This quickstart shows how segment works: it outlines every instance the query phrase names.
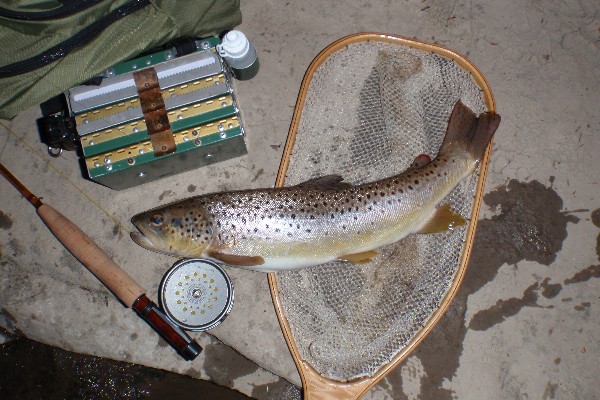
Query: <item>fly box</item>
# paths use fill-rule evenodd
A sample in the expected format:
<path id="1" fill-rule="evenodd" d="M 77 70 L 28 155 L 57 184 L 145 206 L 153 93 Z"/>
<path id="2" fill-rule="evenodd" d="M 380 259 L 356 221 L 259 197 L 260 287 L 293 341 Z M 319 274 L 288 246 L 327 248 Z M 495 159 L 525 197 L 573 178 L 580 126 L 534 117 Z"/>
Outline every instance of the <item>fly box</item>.
<path id="1" fill-rule="evenodd" d="M 216 47 L 221 41 L 216 36 L 188 42 L 186 52 L 174 48 L 139 57 L 119 64 L 105 71 L 95 82 L 74 87 L 66 92 L 69 114 L 74 120 L 88 176 L 94 181 L 117 190 L 125 189 L 146 182 L 246 154 L 243 128 L 231 84 L 231 77 Z"/>

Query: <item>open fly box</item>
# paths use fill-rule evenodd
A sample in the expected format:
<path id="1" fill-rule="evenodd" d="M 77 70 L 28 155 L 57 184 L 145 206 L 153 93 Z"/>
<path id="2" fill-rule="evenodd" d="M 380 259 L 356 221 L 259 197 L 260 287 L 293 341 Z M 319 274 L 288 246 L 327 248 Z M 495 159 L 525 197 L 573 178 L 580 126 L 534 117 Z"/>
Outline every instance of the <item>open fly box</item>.
<path id="1" fill-rule="evenodd" d="M 88 175 L 92 180 L 114 189 L 119 190 L 174 174 L 246 154 L 243 128 L 231 85 L 231 77 L 216 49 L 220 41 L 216 36 L 194 41 L 190 52 L 180 57 L 174 48 L 139 57 L 116 65 L 104 72 L 98 85 L 81 85 L 68 90 L 66 94 L 70 112 L 74 117 Z"/>

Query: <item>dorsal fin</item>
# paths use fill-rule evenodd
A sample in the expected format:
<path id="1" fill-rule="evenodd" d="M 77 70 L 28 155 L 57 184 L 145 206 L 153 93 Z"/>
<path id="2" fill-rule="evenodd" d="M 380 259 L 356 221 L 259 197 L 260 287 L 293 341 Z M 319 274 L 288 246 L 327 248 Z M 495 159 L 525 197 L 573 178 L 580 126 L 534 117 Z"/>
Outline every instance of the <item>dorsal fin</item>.
<path id="1" fill-rule="evenodd" d="M 350 183 L 344 182 L 344 178 L 339 175 L 328 175 L 316 178 L 303 182 L 294 186 L 298 187 L 317 188 L 332 189 L 337 189 L 348 188 L 352 186 Z"/>
<path id="2" fill-rule="evenodd" d="M 437 208 L 433 215 L 431 217 L 416 233 L 435 233 L 444 232 L 454 227 L 461 226 L 466 223 L 465 219 L 460 215 L 452 211 L 448 203 Z"/>

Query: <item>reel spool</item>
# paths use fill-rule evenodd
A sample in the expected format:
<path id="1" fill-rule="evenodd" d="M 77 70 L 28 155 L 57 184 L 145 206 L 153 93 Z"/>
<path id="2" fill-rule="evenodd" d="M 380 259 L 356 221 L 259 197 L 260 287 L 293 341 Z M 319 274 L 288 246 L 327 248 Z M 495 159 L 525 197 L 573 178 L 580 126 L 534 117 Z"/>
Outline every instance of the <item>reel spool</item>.
<path id="1" fill-rule="evenodd" d="M 159 289 L 159 298 L 164 312 L 171 321 L 182 328 L 193 331 L 204 331 L 214 328 L 224 320 L 232 309 L 234 298 L 233 284 L 228 276 L 222 268 L 210 260 L 199 259 L 187 259 L 176 262 L 170 270 L 164 276 Z"/>

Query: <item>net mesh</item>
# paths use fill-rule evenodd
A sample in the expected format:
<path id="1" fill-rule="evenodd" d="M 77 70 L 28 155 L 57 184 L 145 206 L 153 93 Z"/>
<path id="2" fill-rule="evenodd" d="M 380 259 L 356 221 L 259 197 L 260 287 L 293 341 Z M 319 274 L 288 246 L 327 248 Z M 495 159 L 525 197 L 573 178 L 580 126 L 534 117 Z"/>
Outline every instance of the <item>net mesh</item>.
<path id="1" fill-rule="evenodd" d="M 316 71 L 309 86 L 285 180 L 286 187 L 323 175 L 338 174 L 353 184 L 371 181 L 402 172 L 421 154 L 436 155 L 443 138 L 452 107 L 459 98 L 476 113 L 485 111 L 483 94 L 470 75 L 453 60 L 396 43 L 370 41 L 352 44 L 332 54 Z M 276 277 L 283 308 L 302 358 L 307 361 L 324 377 L 340 381 L 347 381 L 374 374 L 409 342 L 438 308 L 458 269 L 466 231 L 464 227 L 452 232 L 428 235 L 412 235 L 397 243 L 379 250 L 380 254 L 370 263 L 359 265 L 337 262 L 300 270 L 277 273 Z M 455 188 L 446 201 L 465 217 L 469 217 L 478 174 L 472 174 Z"/>

